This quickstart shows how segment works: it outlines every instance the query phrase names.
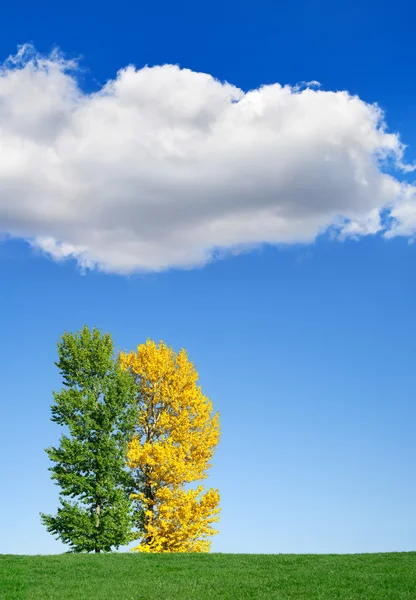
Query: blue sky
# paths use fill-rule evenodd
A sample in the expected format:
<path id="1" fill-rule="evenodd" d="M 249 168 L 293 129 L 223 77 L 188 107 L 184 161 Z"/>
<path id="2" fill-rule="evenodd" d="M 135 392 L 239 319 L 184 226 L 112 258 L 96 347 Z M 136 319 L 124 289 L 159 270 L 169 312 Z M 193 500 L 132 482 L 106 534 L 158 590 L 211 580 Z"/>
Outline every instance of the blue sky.
<path id="1" fill-rule="evenodd" d="M 89 138 L 83 114 L 78 116 L 76 132 L 84 147 L 102 138 L 103 155 L 85 156 L 86 171 L 80 171 L 70 150 L 73 138 L 55 138 L 55 125 L 38 118 L 33 80 L 24 80 L 23 97 L 8 95 L 12 113 L 0 113 L 0 165 L 8 165 L 16 136 L 40 149 L 23 162 L 16 153 L 15 171 L 0 170 L 0 271 L 1 275 L 0 314 L 2 380 L 0 553 L 55 553 L 63 549 L 40 525 L 39 512 L 52 512 L 57 504 L 57 490 L 50 481 L 45 447 L 56 442 L 60 429 L 49 422 L 52 391 L 61 385 L 55 365 L 57 340 L 64 330 L 76 330 L 86 323 L 112 332 L 117 348 L 130 349 L 150 337 L 188 350 L 200 373 L 201 383 L 221 414 L 222 437 L 208 482 L 221 492 L 223 512 L 213 552 L 353 552 L 414 550 L 416 541 L 414 464 L 415 446 L 414 364 L 416 332 L 414 315 L 416 247 L 413 241 L 413 173 L 385 165 L 372 172 L 368 156 L 396 141 L 383 135 L 372 147 L 371 115 L 365 103 L 378 103 L 389 128 L 408 147 L 403 159 L 411 163 L 415 154 L 413 58 L 416 44 L 411 28 L 415 15 L 408 2 L 354 2 L 342 8 L 331 3 L 211 3 L 204 7 L 190 3 L 117 4 L 73 3 L 68 9 L 56 4 L 6 6 L 0 28 L 0 60 L 16 53 L 18 45 L 32 43 L 44 58 L 57 45 L 67 57 L 82 57 L 74 77 L 84 95 L 98 90 L 126 66 L 177 64 L 192 71 L 188 82 L 178 82 L 174 71 L 163 71 L 160 80 L 141 83 L 151 91 L 172 74 L 174 85 L 192 95 L 198 86 L 193 73 L 205 72 L 246 92 L 265 84 L 319 81 L 324 91 L 345 90 L 361 100 L 352 106 L 337 105 L 341 119 L 320 135 L 334 106 L 313 92 L 298 116 L 296 92 L 291 93 L 284 116 L 286 136 L 282 154 L 271 122 L 272 139 L 261 137 L 260 131 L 270 130 L 264 116 L 246 132 L 257 150 L 243 163 L 231 142 L 242 132 L 227 121 L 228 135 L 195 169 L 194 188 L 178 183 L 162 158 L 148 159 L 145 175 L 155 172 L 157 181 L 132 177 L 140 166 L 123 159 L 131 155 L 101 120 L 100 137 Z M 172 108 L 169 85 L 160 112 L 143 103 L 149 129 L 144 131 L 137 106 L 130 130 L 158 135 L 162 111 L 185 136 L 191 129 L 179 129 L 188 117 L 188 94 Z M 336 210 L 355 226 L 336 239 L 321 230 L 333 227 L 331 202 L 334 191 L 343 199 Z M 263 221 L 257 205 L 270 196 L 284 212 L 284 224 L 269 231 L 270 212 Z M 49 170 L 42 150 L 53 148 L 65 169 L 67 187 L 53 188 L 61 172 Z M 375 210 L 402 222 L 402 235 L 389 237 L 370 213 Z M 339 160 L 331 171 L 319 171 L 327 154 L 318 154 L 328 139 L 335 139 Z M 347 174 L 357 152 L 369 183 L 368 195 Z M 311 114 L 318 125 L 297 147 L 298 122 Z M 149 185 L 164 209 L 154 214 L 140 199 Z M 198 97 L 205 114 L 220 121 L 223 109 Z M 220 170 L 225 163 L 232 174 L 241 167 L 241 189 Z M 77 110 L 61 96 L 56 114 L 67 116 Z M 117 208 L 139 224 L 131 231 L 117 218 Z M 205 196 L 210 174 L 219 172 L 211 197 Z M 116 237 L 120 227 L 132 236 L 127 247 Z M 217 196 L 222 202 L 213 222 L 206 226 Z M 245 209 L 260 236 L 255 238 L 243 217 Z M 188 197 L 202 198 L 196 218 L 189 201 Z M 97 185 L 84 197 L 83 177 Z M 3 81 L 22 68 L 7 64 Z M 274 178 L 277 167 L 268 154 L 281 157 L 279 177 Z M 99 187 L 97 172 L 116 196 Z M 393 179 L 385 193 L 383 174 L 388 171 Z M 274 96 L 263 105 L 270 110 L 282 97 Z M 218 246 L 219 260 L 203 252 Z M 209 82 L 208 95 L 224 93 Z M 286 188 L 279 184 L 291 170 Z M 43 219 L 36 210 L 44 200 Z M 403 198 L 401 182 L 409 183 Z M 121 119 L 118 104 L 112 114 Z M 295 158 L 285 160 L 293 147 Z M 348 136 L 341 127 L 349 122 Z"/>

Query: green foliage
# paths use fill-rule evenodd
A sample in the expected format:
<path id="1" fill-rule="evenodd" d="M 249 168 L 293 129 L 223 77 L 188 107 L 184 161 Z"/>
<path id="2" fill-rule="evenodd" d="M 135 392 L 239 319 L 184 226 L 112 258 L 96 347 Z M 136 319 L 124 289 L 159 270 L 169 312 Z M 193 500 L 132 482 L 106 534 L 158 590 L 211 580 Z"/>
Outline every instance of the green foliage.
<path id="1" fill-rule="evenodd" d="M 138 538 L 134 532 L 141 514 L 129 498 L 135 486 L 132 473 L 126 469 L 126 458 L 127 444 L 133 433 L 137 416 L 135 405 L 136 386 L 133 378 L 120 367 L 118 359 L 114 359 L 114 344 L 108 332 L 102 335 L 98 329 L 91 330 L 85 326 L 79 333 L 64 333 L 58 344 L 58 367 L 62 376 L 64 387 L 60 392 L 54 394 L 54 403 L 51 408 L 53 422 L 65 427 L 66 433 L 61 436 L 59 447 L 50 447 L 46 451 L 54 464 L 50 469 L 52 477 L 60 488 L 60 505 L 55 516 L 41 514 L 41 518 L 48 531 L 69 545 L 73 552 L 109 551 Z"/>
<path id="2" fill-rule="evenodd" d="M 351 555 L 265 555 L 211 554 L 146 554 L 114 553 L 109 555 L 11 556 L 0 556 L 0 600 L 214 600 L 414 600 L 416 596 L 416 553 L 402 553 Z"/>

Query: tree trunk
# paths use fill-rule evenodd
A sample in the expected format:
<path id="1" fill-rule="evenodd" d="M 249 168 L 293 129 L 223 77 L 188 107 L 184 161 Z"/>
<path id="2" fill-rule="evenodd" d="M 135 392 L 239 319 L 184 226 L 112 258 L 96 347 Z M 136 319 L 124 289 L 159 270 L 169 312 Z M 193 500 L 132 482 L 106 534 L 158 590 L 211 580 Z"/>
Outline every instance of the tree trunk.
<path id="1" fill-rule="evenodd" d="M 145 515 L 144 525 L 145 531 L 147 534 L 147 525 L 152 522 L 153 513 L 154 509 L 154 496 L 152 491 L 151 484 L 146 476 L 146 482 L 144 490 L 145 499 L 149 501 L 147 505 L 147 510 L 151 511 L 152 515 L 151 516 Z M 150 536 L 146 536 L 145 542 L 146 546 L 151 544 L 153 538 Z"/>
<path id="2" fill-rule="evenodd" d="M 100 525 L 100 516 L 101 508 L 99 504 L 97 504 L 95 508 L 96 518 L 96 529 L 98 530 L 99 529 Z M 95 553 L 100 553 L 100 548 L 98 547 L 95 548 Z M 97 534 L 98 534 L 98 532 L 97 530 Z"/>

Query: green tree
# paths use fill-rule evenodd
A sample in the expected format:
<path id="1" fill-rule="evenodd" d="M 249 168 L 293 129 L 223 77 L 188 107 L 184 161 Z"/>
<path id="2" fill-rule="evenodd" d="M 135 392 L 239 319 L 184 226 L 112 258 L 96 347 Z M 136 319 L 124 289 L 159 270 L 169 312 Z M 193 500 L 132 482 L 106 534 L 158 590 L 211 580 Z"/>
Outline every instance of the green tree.
<path id="1" fill-rule="evenodd" d="M 78 333 L 65 333 L 58 343 L 59 360 L 56 364 L 63 378 L 63 389 L 54 395 L 51 420 L 67 429 L 61 437 L 59 447 L 50 447 L 46 451 L 54 464 L 50 469 L 52 477 L 60 487 L 60 505 L 55 516 L 41 514 L 41 518 L 48 531 L 68 545 L 73 552 L 109 551 L 137 538 L 135 530 L 141 516 L 137 506 L 130 499 L 130 494 L 136 485 L 132 473 L 126 469 L 126 454 L 128 442 L 133 434 L 137 413 L 135 402 L 136 385 L 131 375 L 120 367 L 119 360 L 114 358 L 114 345 L 110 334 L 85 327 Z"/>

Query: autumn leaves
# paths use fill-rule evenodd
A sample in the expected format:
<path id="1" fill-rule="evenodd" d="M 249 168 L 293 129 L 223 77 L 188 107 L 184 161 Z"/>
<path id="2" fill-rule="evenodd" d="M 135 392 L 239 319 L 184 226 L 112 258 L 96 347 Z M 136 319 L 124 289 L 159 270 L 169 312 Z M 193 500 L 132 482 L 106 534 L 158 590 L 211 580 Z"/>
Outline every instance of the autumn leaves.
<path id="1" fill-rule="evenodd" d="M 127 456 L 129 467 L 140 472 L 140 483 L 135 497 L 144 509 L 144 530 L 141 542 L 137 550 L 148 552 L 204 552 L 210 549 L 210 536 L 217 532 L 211 527 L 219 518 L 219 495 L 217 490 L 204 491 L 202 485 L 194 489 L 185 489 L 186 485 L 205 478 L 220 434 L 218 413 L 212 416 L 212 404 L 197 385 L 198 375 L 184 350 L 177 354 L 163 342 L 158 345 L 149 340 L 146 344 L 139 345 L 136 352 L 119 355 L 122 368 L 131 372 L 138 385 L 138 425 L 134 438 L 129 444 Z"/>
<path id="2" fill-rule="evenodd" d="M 64 389 L 56 395 L 51 419 L 69 428 L 70 435 L 61 437 L 61 447 L 46 450 L 54 464 L 51 469 L 53 477 L 61 488 L 61 505 L 56 516 L 42 515 L 43 521 L 51 533 L 70 545 L 73 551 L 106 551 L 135 539 L 140 541 L 134 549 L 143 552 L 208 552 L 213 534 L 217 533 L 214 527 L 219 518 L 219 491 L 190 485 L 205 479 L 220 435 L 219 416 L 213 413 L 212 402 L 203 394 L 198 382 L 197 371 L 184 350 L 176 353 L 163 342 L 156 344 L 149 340 L 132 352 L 123 352 L 114 360 L 111 336 L 84 327 L 80 333 L 64 335 L 58 345 L 60 359 L 58 363 L 64 382 Z"/>

